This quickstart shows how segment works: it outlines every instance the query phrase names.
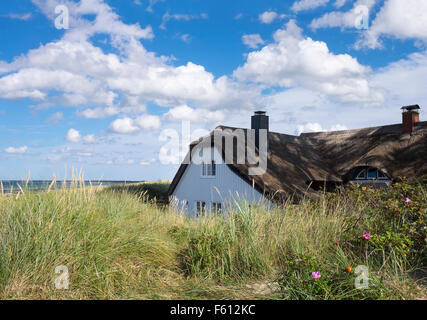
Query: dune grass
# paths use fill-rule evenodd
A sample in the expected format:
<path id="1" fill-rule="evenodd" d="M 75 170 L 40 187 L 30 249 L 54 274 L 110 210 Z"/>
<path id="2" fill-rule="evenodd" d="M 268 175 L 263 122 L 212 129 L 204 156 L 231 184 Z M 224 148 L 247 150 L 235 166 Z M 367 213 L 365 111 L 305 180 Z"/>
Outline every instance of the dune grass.
<path id="1" fill-rule="evenodd" d="M 422 271 L 425 243 L 415 243 L 407 233 L 401 233 L 412 242 L 411 250 L 398 250 L 406 240 L 392 240 L 388 243 L 381 238 L 386 230 L 397 230 L 410 223 L 386 217 L 379 218 L 367 209 L 372 209 L 369 200 L 363 198 L 377 194 L 354 190 L 350 194 L 324 195 L 323 199 L 315 202 L 305 201 L 298 205 L 285 203 L 267 212 L 261 207 L 239 203 L 235 212 L 224 219 L 220 217 L 189 219 L 167 206 L 156 204 L 157 197 L 148 196 L 150 184 L 135 188 L 87 187 L 51 190 L 39 194 L 23 190 L 17 195 L 0 197 L 0 299 L 400 299 L 425 298 L 425 287 L 410 275 L 413 270 Z M 416 205 L 414 223 L 420 228 L 425 227 L 425 189 L 421 184 L 408 191 Z M 369 267 L 369 289 L 360 290 L 354 287 L 355 269 L 359 264 Z M 58 276 L 55 272 L 56 266 L 66 266 L 69 271 L 69 290 L 55 289 L 54 282 Z M 167 190 L 167 182 L 152 183 L 154 190 Z M 362 231 L 368 231 L 372 236 L 370 240 L 361 239 Z M 320 271 L 321 279 L 313 279 L 311 273 Z M 379 225 L 379 219 L 389 221 Z M 390 194 L 383 199 L 393 199 Z M 352 272 L 345 271 L 350 265 Z"/>

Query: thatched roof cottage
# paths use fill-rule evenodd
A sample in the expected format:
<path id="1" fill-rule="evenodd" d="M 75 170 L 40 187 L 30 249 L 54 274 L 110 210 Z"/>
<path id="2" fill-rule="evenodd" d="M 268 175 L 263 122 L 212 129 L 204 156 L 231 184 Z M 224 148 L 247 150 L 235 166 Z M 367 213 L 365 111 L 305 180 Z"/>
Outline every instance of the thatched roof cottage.
<path id="1" fill-rule="evenodd" d="M 265 201 L 270 206 L 274 201 L 292 196 L 297 199 L 316 195 L 316 190 L 323 188 L 330 190 L 337 186 L 355 182 L 380 186 L 390 184 L 391 180 L 402 176 L 414 178 L 427 174 L 427 121 L 419 122 L 419 105 L 403 107 L 402 123 L 390 125 L 352 130 L 310 133 L 303 133 L 298 136 L 283 134 L 269 131 L 268 116 L 263 111 L 256 112 L 252 117 L 252 128 L 248 129 L 219 126 L 210 134 L 190 144 L 190 150 L 175 176 L 169 189 L 170 202 L 191 215 L 197 215 L 209 213 L 224 213 L 230 205 L 240 200 L 251 202 Z M 265 168 L 249 171 L 260 166 L 262 150 L 265 150 Z M 200 161 L 194 161 L 196 154 Z M 265 142 L 261 143 L 264 132 Z"/>

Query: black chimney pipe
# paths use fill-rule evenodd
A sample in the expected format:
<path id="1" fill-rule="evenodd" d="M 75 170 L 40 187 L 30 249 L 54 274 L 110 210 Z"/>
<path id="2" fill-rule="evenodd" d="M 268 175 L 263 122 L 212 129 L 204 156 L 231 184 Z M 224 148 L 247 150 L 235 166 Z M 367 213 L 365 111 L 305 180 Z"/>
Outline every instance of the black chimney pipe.
<path id="1" fill-rule="evenodd" d="M 268 138 L 269 122 L 269 117 L 267 116 L 265 111 L 255 111 L 254 115 L 251 118 L 251 129 L 255 130 L 255 145 L 257 150 L 259 150 L 259 129 L 263 129 L 267 130 L 267 136 Z"/>

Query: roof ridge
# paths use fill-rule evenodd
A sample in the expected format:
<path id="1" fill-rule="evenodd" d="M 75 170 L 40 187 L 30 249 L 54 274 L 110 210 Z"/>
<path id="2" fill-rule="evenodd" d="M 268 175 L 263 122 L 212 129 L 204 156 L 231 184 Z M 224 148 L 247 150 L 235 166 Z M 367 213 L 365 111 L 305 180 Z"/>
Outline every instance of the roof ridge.
<path id="1" fill-rule="evenodd" d="M 394 124 L 366 127 L 362 128 L 342 130 L 326 131 L 309 132 L 303 133 L 299 135 L 295 135 L 284 133 L 273 131 L 269 131 L 269 133 L 277 134 L 286 136 L 299 138 L 300 137 L 304 137 L 318 135 L 328 135 L 337 134 L 342 135 L 360 132 L 364 130 L 386 129 L 389 128 L 399 127 L 403 124 L 399 123 Z M 224 125 L 218 125 L 211 133 L 215 130 L 220 129 L 231 129 L 235 130 L 236 129 L 249 130 L 250 128 L 233 127 Z M 426 126 L 427 128 L 427 121 L 420 121 L 415 124 L 415 127 Z M 377 133 L 383 135 L 389 133 L 382 132 Z M 390 135 L 396 132 L 389 132 Z"/>

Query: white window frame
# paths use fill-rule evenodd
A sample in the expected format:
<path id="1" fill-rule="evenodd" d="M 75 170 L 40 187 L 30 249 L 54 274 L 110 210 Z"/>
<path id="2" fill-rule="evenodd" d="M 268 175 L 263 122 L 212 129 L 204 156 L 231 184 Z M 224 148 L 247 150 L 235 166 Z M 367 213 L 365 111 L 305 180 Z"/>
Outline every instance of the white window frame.
<path id="1" fill-rule="evenodd" d="M 213 214 L 220 215 L 222 214 L 222 203 L 220 202 L 211 202 L 211 211 Z"/>
<path id="2" fill-rule="evenodd" d="M 214 160 L 213 160 L 209 163 L 202 162 L 201 167 L 201 177 L 204 178 L 212 178 L 216 177 L 216 164 Z"/>
<path id="3" fill-rule="evenodd" d="M 206 203 L 205 201 L 197 200 L 195 206 L 196 216 L 199 217 L 206 216 Z"/>

